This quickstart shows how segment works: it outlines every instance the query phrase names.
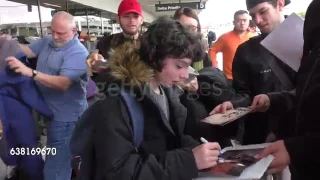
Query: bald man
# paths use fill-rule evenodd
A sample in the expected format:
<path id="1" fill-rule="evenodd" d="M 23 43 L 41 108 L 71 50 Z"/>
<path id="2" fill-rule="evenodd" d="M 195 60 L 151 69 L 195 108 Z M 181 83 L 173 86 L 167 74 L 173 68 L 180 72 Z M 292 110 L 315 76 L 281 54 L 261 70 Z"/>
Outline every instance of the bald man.
<path id="1" fill-rule="evenodd" d="M 46 158 L 44 170 L 44 180 L 66 180 L 71 178 L 71 168 L 70 166 L 71 156 L 69 148 L 69 140 L 75 126 L 76 121 L 80 117 L 87 107 L 86 92 L 87 77 L 85 60 L 88 55 L 88 51 L 78 40 L 75 21 L 72 15 L 65 12 L 61 11 L 54 14 L 51 24 L 52 34 L 38 41 L 33 43 L 28 46 L 20 45 L 23 52 L 30 58 L 38 57 L 37 69 L 30 69 L 13 57 L 7 58 L 7 62 L 10 68 L 23 75 L 32 78 L 36 81 L 38 86 L 48 105 L 55 117 L 49 121 L 47 148 L 51 148 L 51 153 Z"/>

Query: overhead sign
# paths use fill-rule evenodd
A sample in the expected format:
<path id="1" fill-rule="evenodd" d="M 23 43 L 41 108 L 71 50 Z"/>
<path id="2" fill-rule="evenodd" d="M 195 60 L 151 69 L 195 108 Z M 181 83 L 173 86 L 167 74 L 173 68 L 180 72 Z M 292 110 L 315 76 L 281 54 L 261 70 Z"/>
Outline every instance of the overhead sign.
<path id="1" fill-rule="evenodd" d="M 191 2 L 187 3 L 180 3 L 164 4 L 155 4 L 155 10 L 156 12 L 169 11 L 175 11 L 180 8 L 185 7 L 187 7 L 193 9 L 205 9 L 205 2 Z"/>
<path id="2" fill-rule="evenodd" d="M 99 10 L 91 9 L 69 9 L 68 11 L 71 15 L 76 16 L 85 16 L 87 15 L 87 11 L 88 11 L 88 15 L 96 16 L 100 16 L 100 12 Z M 57 12 L 60 10 L 52 10 L 51 13 L 52 16 Z"/>
<path id="3" fill-rule="evenodd" d="M 69 13 L 74 16 L 86 16 L 87 14 L 88 11 L 88 15 L 99 16 L 100 16 L 100 11 L 93 9 L 69 9 Z"/>

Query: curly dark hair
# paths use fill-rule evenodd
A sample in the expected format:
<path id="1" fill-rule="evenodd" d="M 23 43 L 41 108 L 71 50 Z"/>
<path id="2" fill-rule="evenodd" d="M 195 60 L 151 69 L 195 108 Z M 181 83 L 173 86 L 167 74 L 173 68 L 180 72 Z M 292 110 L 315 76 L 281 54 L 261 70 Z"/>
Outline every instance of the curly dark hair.
<path id="1" fill-rule="evenodd" d="M 142 61 L 143 61 L 153 69 L 161 73 L 163 66 L 163 62 L 165 58 L 188 58 L 192 60 L 192 62 L 200 61 L 202 59 L 204 52 L 202 48 L 201 41 L 198 33 L 193 32 L 186 27 L 182 25 L 179 21 L 166 17 L 160 17 L 149 26 L 147 31 L 143 34 L 141 38 L 140 57 Z"/>

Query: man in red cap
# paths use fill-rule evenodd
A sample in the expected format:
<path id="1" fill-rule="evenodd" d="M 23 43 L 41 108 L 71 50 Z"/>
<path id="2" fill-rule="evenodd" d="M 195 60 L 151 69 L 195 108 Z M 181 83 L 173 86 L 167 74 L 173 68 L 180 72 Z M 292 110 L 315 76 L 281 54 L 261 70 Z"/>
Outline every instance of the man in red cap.
<path id="1" fill-rule="evenodd" d="M 117 24 L 118 22 L 123 32 L 119 33 L 113 34 L 101 40 L 99 44 L 98 51 L 93 53 L 88 57 L 87 64 L 91 69 L 93 73 L 92 79 L 96 82 L 105 82 L 105 78 L 99 67 L 96 62 L 100 60 L 104 59 L 108 60 L 110 50 L 115 48 L 125 43 L 125 42 L 129 42 L 136 43 L 139 37 L 139 31 L 144 20 L 141 6 L 139 2 L 135 0 L 122 0 L 118 8 Z"/>
<path id="2" fill-rule="evenodd" d="M 123 0 L 120 4 L 118 8 L 117 24 L 118 23 L 119 23 L 122 30 L 122 32 L 120 33 L 114 34 L 110 36 L 103 41 L 102 45 L 99 49 L 99 54 L 100 54 L 106 59 L 108 59 L 110 49 L 113 49 L 127 41 L 131 41 L 134 42 L 138 39 L 139 35 L 139 31 L 144 20 L 141 6 L 139 2 L 135 0 Z"/>

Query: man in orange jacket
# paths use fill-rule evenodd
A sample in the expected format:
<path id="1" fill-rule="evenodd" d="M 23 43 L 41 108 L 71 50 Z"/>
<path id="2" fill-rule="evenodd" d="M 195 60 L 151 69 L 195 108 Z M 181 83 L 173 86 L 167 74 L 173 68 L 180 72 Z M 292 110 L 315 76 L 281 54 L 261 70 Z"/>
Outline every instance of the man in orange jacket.
<path id="1" fill-rule="evenodd" d="M 253 36 L 253 34 L 247 31 L 247 30 L 249 26 L 249 15 L 247 11 L 243 10 L 240 10 L 234 13 L 234 30 L 220 36 L 217 41 L 213 44 L 209 50 L 209 55 L 212 61 L 213 66 L 217 68 L 217 62 L 216 55 L 219 51 L 223 53 L 223 70 L 230 82 L 232 82 L 232 65 L 234 56 L 238 46 Z"/>

